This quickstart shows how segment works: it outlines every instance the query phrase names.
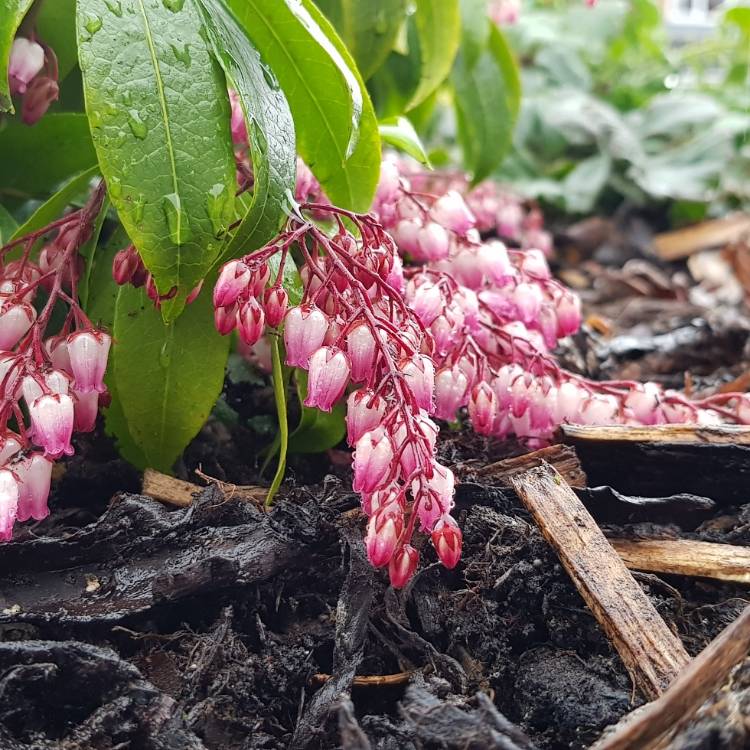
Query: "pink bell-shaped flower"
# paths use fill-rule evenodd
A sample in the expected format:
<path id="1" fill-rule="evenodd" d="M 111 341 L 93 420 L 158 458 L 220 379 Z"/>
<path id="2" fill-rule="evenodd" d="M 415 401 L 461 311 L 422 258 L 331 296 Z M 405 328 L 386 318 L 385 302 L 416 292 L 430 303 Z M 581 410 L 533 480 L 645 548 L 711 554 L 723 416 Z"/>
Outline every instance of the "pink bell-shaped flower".
<path id="1" fill-rule="evenodd" d="M 59 98 L 59 86 L 56 80 L 48 76 L 44 75 L 35 78 L 29 86 L 22 100 L 21 113 L 22 121 L 27 125 L 33 125 L 40 120 L 47 111 L 51 104 Z"/>
<path id="2" fill-rule="evenodd" d="M 373 567 L 382 567 L 389 563 L 395 551 L 403 530 L 404 523 L 403 510 L 398 502 L 389 502 L 372 515 L 368 524 L 365 539 L 365 544 L 368 558 Z"/>
<path id="3" fill-rule="evenodd" d="M 399 365 L 399 369 L 403 374 L 405 382 L 412 392 L 419 408 L 429 412 L 433 409 L 433 395 L 435 384 L 435 376 L 433 360 L 425 355 L 416 355 L 412 358 L 403 360 Z"/>
<path id="4" fill-rule="evenodd" d="M 347 349 L 352 365 L 352 381 L 357 382 L 366 381 L 372 373 L 375 364 L 377 344 L 372 332 L 365 322 L 354 325 L 349 331 L 346 338 L 347 342 Z"/>
<path id="5" fill-rule="evenodd" d="M 263 301 L 263 305 L 265 310 L 266 320 L 269 326 L 274 328 L 280 325 L 284 318 L 288 307 L 288 295 L 285 289 L 280 286 L 274 286 L 267 289 L 264 294 Z"/>
<path id="6" fill-rule="evenodd" d="M 459 193 L 451 189 L 436 200 L 431 209 L 430 213 L 435 222 L 457 234 L 463 235 L 475 225 L 476 221 L 474 216 Z"/>
<path id="7" fill-rule="evenodd" d="M 364 434 L 377 427 L 381 422 L 385 413 L 386 403 L 384 399 L 371 390 L 367 389 L 362 389 L 351 392 L 347 400 L 347 408 L 346 419 L 348 444 L 353 447 Z"/>
<path id="8" fill-rule="evenodd" d="M 94 430 L 99 409 L 99 399 L 100 395 L 97 391 L 81 392 L 75 389 L 73 390 L 74 400 L 74 431 L 79 432 L 90 432 Z"/>
<path id="9" fill-rule="evenodd" d="M 44 448 L 45 453 L 54 458 L 63 454 L 72 455 L 74 451 L 70 443 L 73 428 L 74 416 L 74 405 L 70 396 L 65 394 L 52 394 L 41 396 L 30 405 L 29 410 L 31 421 L 31 427 L 35 442 Z"/>
<path id="10" fill-rule="evenodd" d="M 342 395 L 349 381 L 350 373 L 350 364 L 347 356 L 341 349 L 326 346 L 320 348 L 310 357 L 308 379 L 307 397 L 304 402 L 304 406 L 317 408 L 323 411 L 329 412 Z"/>
<path id="11" fill-rule="evenodd" d="M 435 525 L 431 535 L 431 540 L 439 558 L 443 565 L 448 569 L 453 569 L 457 564 L 460 559 L 462 546 L 462 533 L 455 520 L 450 515 L 446 514 L 439 519 Z"/>
<path id="12" fill-rule="evenodd" d="M 5 466 L 11 458 L 21 451 L 23 447 L 20 437 L 7 429 L 0 437 L 0 466 Z"/>
<path id="13" fill-rule="evenodd" d="M 251 280 L 252 272 L 242 260 L 231 260 L 223 265 L 213 291 L 213 303 L 216 308 L 232 306 L 246 290 Z"/>
<path id="14" fill-rule="evenodd" d="M 256 297 L 250 297 L 245 303 L 241 305 L 237 313 L 237 326 L 240 337 L 244 343 L 250 346 L 254 345 L 262 336 L 265 326 L 265 314 L 263 309 Z"/>
<path id="15" fill-rule="evenodd" d="M 307 305 L 289 309 L 285 317 L 284 338 L 286 350 L 286 361 L 288 365 L 306 368 L 313 352 L 320 348 L 324 340 L 329 324 L 328 317 L 316 307 Z"/>
<path id="16" fill-rule="evenodd" d="M 445 301 L 439 287 L 428 282 L 421 285 L 415 291 L 411 300 L 413 310 L 425 326 L 429 326 L 441 312 L 445 304 Z"/>
<path id="17" fill-rule="evenodd" d="M 5 541 L 10 541 L 12 537 L 14 524 L 17 516 L 19 496 L 19 490 L 17 481 L 14 475 L 10 470 L 2 469 L 0 472 L 0 540 Z"/>
<path id="18" fill-rule="evenodd" d="M 429 479 L 422 477 L 414 480 L 412 484 L 412 493 L 416 502 L 415 511 L 419 518 L 422 530 L 431 531 L 438 518 L 451 510 L 454 505 L 453 497 L 455 490 L 455 476 L 451 470 L 436 461 L 432 461 L 432 475 Z"/>
<path id="19" fill-rule="evenodd" d="M 0 350 L 11 350 L 28 331 L 36 319 L 36 313 L 33 307 L 26 303 L 17 304 L 10 302 L 4 302 L 0 308 Z"/>
<path id="20" fill-rule="evenodd" d="M 465 374 L 459 367 L 455 366 L 448 368 L 443 368 L 436 373 L 435 380 L 435 416 L 446 421 L 455 421 L 457 410 L 466 403 L 466 395 L 468 391 L 469 382 Z"/>
<path id="21" fill-rule="evenodd" d="M 22 522 L 32 518 L 37 521 L 45 518 L 49 515 L 48 500 L 50 489 L 53 462 L 38 452 L 29 456 L 14 469 L 19 481 L 19 496 L 17 518 Z"/>
<path id="22" fill-rule="evenodd" d="M 90 329 L 74 332 L 68 337 L 67 342 L 71 368 L 75 379 L 75 389 L 83 393 L 91 391 L 104 392 L 106 388 L 103 382 L 112 338 L 107 334 L 100 331 Z"/>
<path id="23" fill-rule="evenodd" d="M 8 75 L 11 94 L 24 94 L 30 82 L 42 69 L 44 65 L 44 49 L 37 43 L 23 37 L 17 37 L 12 44 L 8 67 Z"/>
<path id="24" fill-rule="evenodd" d="M 45 349 L 54 368 L 65 372 L 72 375 L 72 370 L 66 337 L 64 336 L 54 336 L 47 339 L 44 343 Z"/>
<path id="25" fill-rule="evenodd" d="M 397 551 L 392 557 L 389 564 L 389 576 L 391 584 L 395 589 L 402 589 L 414 574 L 417 568 L 419 559 L 419 552 L 407 543 L 402 548 Z"/>
<path id="26" fill-rule="evenodd" d="M 366 433 L 357 441 L 353 457 L 353 466 L 354 476 L 353 487 L 356 492 L 365 493 L 371 493 L 384 486 L 389 479 L 392 472 L 392 464 L 394 456 L 393 445 L 389 436 L 383 427 L 377 427 Z"/>
<path id="27" fill-rule="evenodd" d="M 472 426 L 477 433 L 481 435 L 490 435 L 497 415 L 497 398 L 493 390 L 487 382 L 481 382 L 472 389 L 471 396 L 468 407 Z"/>
<path id="28" fill-rule="evenodd" d="M 419 255 L 426 260 L 431 261 L 437 261 L 442 260 L 448 257 L 450 250 L 450 236 L 444 227 L 434 222 L 430 222 L 417 231 L 417 243 Z"/>

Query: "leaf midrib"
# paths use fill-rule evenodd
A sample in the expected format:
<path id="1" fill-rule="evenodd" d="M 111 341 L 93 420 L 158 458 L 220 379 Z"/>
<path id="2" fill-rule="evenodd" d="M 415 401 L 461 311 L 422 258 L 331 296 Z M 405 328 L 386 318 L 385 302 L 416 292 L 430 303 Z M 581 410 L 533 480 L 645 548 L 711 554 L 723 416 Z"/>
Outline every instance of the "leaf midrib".
<path id="1" fill-rule="evenodd" d="M 179 201 L 176 213 L 176 236 L 179 240 L 182 236 L 181 222 L 182 222 L 181 198 L 179 194 L 175 155 L 172 139 L 163 82 L 151 30 L 143 0 L 138 0 L 143 20 L 145 36 L 155 74 L 157 93 L 160 105 L 165 132 L 166 147 L 169 157 L 173 187 L 173 192 Z M 170 237 L 177 248 L 176 262 L 178 283 L 180 278 L 181 258 L 181 245 L 179 241 L 176 242 Z"/>

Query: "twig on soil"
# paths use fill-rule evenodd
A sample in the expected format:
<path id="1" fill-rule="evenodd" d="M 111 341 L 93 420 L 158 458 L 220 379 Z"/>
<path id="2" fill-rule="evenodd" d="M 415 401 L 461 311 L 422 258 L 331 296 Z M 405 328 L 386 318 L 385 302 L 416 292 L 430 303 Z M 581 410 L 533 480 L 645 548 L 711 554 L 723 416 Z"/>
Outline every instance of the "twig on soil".
<path id="1" fill-rule="evenodd" d="M 512 478 L 512 485 L 534 518 L 546 540 L 552 545 L 577 588 L 617 650 L 636 687 L 651 699 L 660 695 L 690 659 L 681 642 L 669 629 L 651 602 L 634 579 L 581 502 L 557 471 L 547 464 Z"/>
<path id="2" fill-rule="evenodd" d="M 750 215 L 743 213 L 735 213 L 721 218 L 706 221 L 684 228 L 659 234 L 654 237 L 654 247 L 658 256 L 664 260 L 671 261 L 683 259 L 703 250 L 723 246 L 729 243 L 738 241 L 750 233 Z"/>
<path id="3" fill-rule="evenodd" d="M 563 425 L 561 429 L 566 439 L 573 443 L 604 442 L 668 443 L 691 444 L 725 444 L 750 445 L 750 425 L 726 425 L 704 426 L 676 424 L 672 425 L 638 426 L 634 425 L 611 425 L 601 426 L 579 425 Z"/>
<path id="4" fill-rule="evenodd" d="M 723 685 L 734 666 L 745 657 L 750 649 L 750 607 L 747 607 L 737 619 L 716 638 L 685 668 L 662 696 L 624 718 L 614 730 L 593 746 L 597 750 L 647 750 L 659 742 L 659 746 L 663 746 L 662 738 L 667 732 L 673 734 L 690 721 L 702 704 Z"/>
<path id="5" fill-rule="evenodd" d="M 634 540 L 610 538 L 609 542 L 624 561 L 627 567 L 635 570 L 709 578 L 745 584 L 750 583 L 750 548 L 733 545 L 682 539 L 674 540 Z"/>
<path id="6" fill-rule="evenodd" d="M 203 488 L 192 483 L 180 480 L 152 469 L 145 469 L 143 477 L 142 490 L 144 494 L 162 502 L 179 507 L 186 507 L 192 504 L 195 494 L 202 492 Z M 196 469 L 196 474 L 210 484 L 216 484 L 227 499 L 237 499 L 262 504 L 267 491 L 263 487 L 249 486 L 240 486 L 219 481 Z"/>
<path id="7" fill-rule="evenodd" d="M 383 675 L 354 676 L 352 684 L 355 687 L 386 687 L 402 685 L 407 683 L 415 673 L 416 669 L 393 674 Z M 316 685 L 320 685 L 328 682 L 331 678 L 330 674 L 319 673 L 312 676 L 311 682 Z"/>

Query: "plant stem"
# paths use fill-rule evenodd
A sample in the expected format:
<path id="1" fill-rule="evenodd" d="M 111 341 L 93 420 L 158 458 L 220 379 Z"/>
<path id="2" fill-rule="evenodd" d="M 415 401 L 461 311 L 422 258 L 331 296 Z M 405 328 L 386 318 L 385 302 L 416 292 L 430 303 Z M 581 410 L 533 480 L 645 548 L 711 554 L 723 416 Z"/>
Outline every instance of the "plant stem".
<path id="1" fill-rule="evenodd" d="M 288 427 L 285 385 L 281 361 L 278 336 L 271 336 L 272 363 L 273 367 L 272 376 L 279 426 L 279 435 L 280 439 L 279 450 L 279 459 L 275 476 L 267 495 L 265 503 L 266 508 L 270 507 L 284 477 L 285 472 L 288 444 Z"/>

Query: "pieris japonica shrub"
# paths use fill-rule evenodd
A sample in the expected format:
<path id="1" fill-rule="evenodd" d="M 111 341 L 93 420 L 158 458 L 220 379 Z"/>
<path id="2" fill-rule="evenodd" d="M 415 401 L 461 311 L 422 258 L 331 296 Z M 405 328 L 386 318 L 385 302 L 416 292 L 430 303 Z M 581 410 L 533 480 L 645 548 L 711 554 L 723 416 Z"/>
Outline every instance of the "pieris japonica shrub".
<path id="1" fill-rule="evenodd" d="M 749 421 L 750 400 L 735 393 L 695 402 L 650 383 L 594 382 L 561 368 L 553 354 L 558 342 L 580 327 L 580 305 L 576 295 L 553 278 L 546 260 L 553 248 L 539 211 L 482 176 L 502 156 L 492 120 L 466 119 L 461 112 L 479 93 L 476 65 L 497 76 L 510 126 L 517 107 L 513 61 L 500 32 L 488 18 L 486 39 L 460 35 L 460 3 L 443 3 L 439 14 L 416 3 L 422 66 L 443 70 L 406 93 L 405 108 L 421 103 L 450 72 L 471 178 L 459 170 L 433 171 L 405 157 L 381 156 L 379 130 L 413 156 L 425 153 L 413 127 L 398 118 L 378 120 L 357 66 L 333 28 L 313 3 L 227 0 L 78 0 L 74 36 L 86 112 L 54 112 L 54 95 L 76 86 L 62 80 L 62 67 L 42 36 L 46 0 L 30 22 L 21 10 L 3 22 L 20 31 L 7 50 L 9 80 L 3 106 L 21 103 L 21 119 L 7 117 L 0 158 L 18 171 L 8 179 L 18 197 L 3 212 L 0 281 L 0 418 L 0 537 L 10 539 L 14 522 L 45 517 L 53 461 L 73 452 L 72 434 L 94 430 L 99 407 L 122 454 L 138 466 L 168 470 L 205 420 L 221 389 L 231 341 L 271 371 L 279 422 L 279 465 L 268 499 L 281 482 L 289 440 L 286 409 L 289 374 L 306 383 L 303 407 L 327 414 L 345 404 L 346 441 L 352 451 L 352 485 L 361 497 L 368 557 L 399 588 L 415 573 L 426 535 L 446 568 L 460 561 L 462 532 L 452 515 L 455 475 L 435 458 L 439 431 L 444 422 L 464 422 L 480 435 L 498 438 L 514 435 L 533 447 L 549 442 L 559 424 Z M 41 192 L 33 167 L 68 179 L 40 205 L 22 202 Z M 25 103 L 36 80 L 45 81 L 44 106 Z M 55 137 L 75 145 L 59 160 L 47 139 Z M 34 119 L 39 139 L 31 149 L 10 146 L 29 143 L 28 123 Z M 456 22 L 453 51 L 444 49 L 446 25 Z M 397 51 L 385 45 L 382 66 Z"/>

